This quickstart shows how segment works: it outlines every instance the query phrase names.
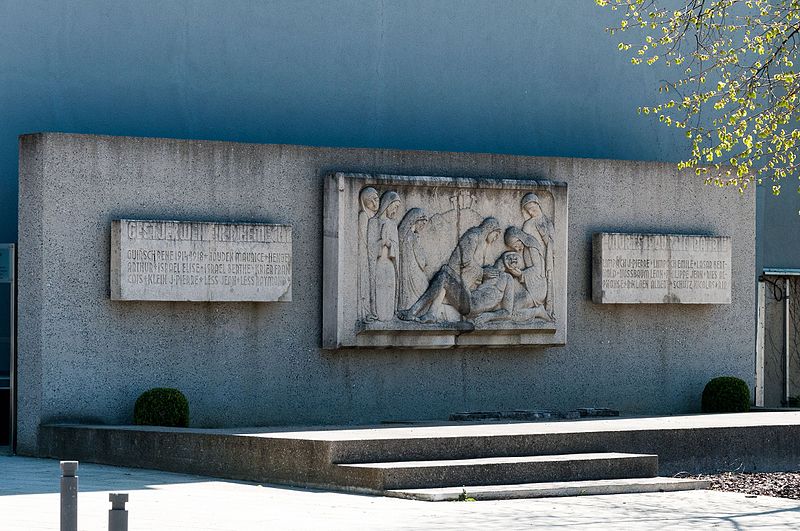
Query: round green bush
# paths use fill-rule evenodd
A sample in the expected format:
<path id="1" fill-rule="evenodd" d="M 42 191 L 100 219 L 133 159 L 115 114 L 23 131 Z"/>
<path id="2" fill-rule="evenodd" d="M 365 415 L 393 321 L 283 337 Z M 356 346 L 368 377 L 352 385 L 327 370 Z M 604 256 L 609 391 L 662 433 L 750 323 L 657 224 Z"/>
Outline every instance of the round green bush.
<path id="1" fill-rule="evenodd" d="M 138 425 L 147 425 L 177 427 L 188 427 L 189 421 L 189 406 L 188 401 L 182 392 L 174 388 L 153 388 L 141 394 L 136 401 L 134 409 L 134 423 Z"/>
<path id="2" fill-rule="evenodd" d="M 748 385 L 740 378 L 729 376 L 713 378 L 705 387 L 702 396 L 702 413 L 709 413 L 745 412 L 750 410 L 750 391 Z"/>

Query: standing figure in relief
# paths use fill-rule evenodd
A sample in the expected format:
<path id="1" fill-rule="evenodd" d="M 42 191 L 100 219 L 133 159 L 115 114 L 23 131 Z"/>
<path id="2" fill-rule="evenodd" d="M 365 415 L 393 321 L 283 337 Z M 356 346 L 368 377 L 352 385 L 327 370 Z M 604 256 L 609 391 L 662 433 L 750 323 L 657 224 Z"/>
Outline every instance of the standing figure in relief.
<path id="1" fill-rule="evenodd" d="M 547 288 L 544 304 L 547 312 L 552 314 L 552 302 L 553 296 L 552 279 L 554 259 L 553 254 L 554 225 L 542 210 L 538 196 L 533 193 L 528 193 L 523 196 L 521 203 L 522 214 L 525 220 L 522 229 L 527 234 L 534 238 L 544 252 L 544 270 Z"/>
<path id="2" fill-rule="evenodd" d="M 371 276 L 371 301 L 375 314 L 376 319 L 380 321 L 390 321 L 394 318 L 397 307 L 397 300 L 399 241 L 397 219 L 401 204 L 399 193 L 392 191 L 387 191 L 382 195 L 377 213 L 368 223 L 368 246 L 370 254 L 370 259 L 375 261 L 374 269 Z"/>
<path id="3" fill-rule="evenodd" d="M 428 284 L 427 270 L 428 266 L 425 252 L 420 241 L 420 233 L 427 227 L 428 217 L 421 208 L 411 208 L 404 216 L 399 226 L 400 258 L 399 266 L 400 272 L 400 279 L 398 303 L 398 308 L 406 309 L 413 305 L 424 292 Z"/>
<path id="4" fill-rule="evenodd" d="M 364 322 L 370 322 L 375 320 L 375 313 L 370 302 L 370 284 L 371 272 L 374 267 L 374 260 L 370 260 L 367 240 L 368 222 L 377 213 L 379 206 L 379 196 L 377 190 L 371 187 L 365 187 L 359 194 L 360 209 L 358 219 L 358 316 Z"/>

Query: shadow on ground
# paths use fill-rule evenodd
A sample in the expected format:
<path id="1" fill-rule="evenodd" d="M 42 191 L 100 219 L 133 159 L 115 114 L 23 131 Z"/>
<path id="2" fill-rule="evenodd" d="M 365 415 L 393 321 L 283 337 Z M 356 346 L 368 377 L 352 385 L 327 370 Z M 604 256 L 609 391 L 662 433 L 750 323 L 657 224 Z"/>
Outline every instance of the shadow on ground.
<path id="1" fill-rule="evenodd" d="M 158 485 L 196 483 L 216 481 L 206 477 L 156 471 L 118 467 L 88 463 L 81 463 L 78 470 L 79 484 L 79 491 L 126 491 L 153 488 Z M 0 455 L 0 496 L 26 494 L 44 494 L 60 492 L 60 466 L 58 460 Z M 226 481 L 232 483 L 252 484 L 244 482 Z"/>

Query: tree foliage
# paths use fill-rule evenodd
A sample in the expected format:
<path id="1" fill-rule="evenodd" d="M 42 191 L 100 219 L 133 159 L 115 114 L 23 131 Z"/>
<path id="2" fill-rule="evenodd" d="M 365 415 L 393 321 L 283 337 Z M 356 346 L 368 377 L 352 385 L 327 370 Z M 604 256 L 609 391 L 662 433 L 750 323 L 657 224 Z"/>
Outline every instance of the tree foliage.
<path id="1" fill-rule="evenodd" d="M 654 116 L 665 125 L 683 130 L 691 145 L 691 153 L 680 164 L 680 168 L 692 168 L 709 182 L 721 187 L 733 185 L 743 191 L 753 182 L 770 184 L 774 194 L 780 194 L 782 179 L 798 175 L 800 139 L 798 101 L 800 77 L 795 66 L 800 28 L 800 0 L 595 0 L 596 4 L 620 13 L 619 25 L 606 30 L 614 36 L 626 31 L 628 36 L 636 35 L 636 42 L 619 42 L 618 49 L 631 53 L 631 62 L 635 65 L 663 64 L 677 74 L 674 79 L 662 83 L 658 89 L 666 96 L 659 104 L 639 108 L 641 114 Z"/>

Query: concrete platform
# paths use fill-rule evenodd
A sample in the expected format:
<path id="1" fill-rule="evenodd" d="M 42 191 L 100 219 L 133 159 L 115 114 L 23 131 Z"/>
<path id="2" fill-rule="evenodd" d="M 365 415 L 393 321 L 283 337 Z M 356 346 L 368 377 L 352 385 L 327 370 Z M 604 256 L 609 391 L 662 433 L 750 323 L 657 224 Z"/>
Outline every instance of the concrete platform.
<path id="1" fill-rule="evenodd" d="M 155 469 L 253 481 L 374 492 L 375 485 L 359 480 L 358 474 L 338 465 L 360 463 L 513 457 L 577 453 L 615 452 L 659 455 L 659 474 L 669 476 L 680 472 L 707 473 L 730 470 L 753 471 L 800 470 L 800 412 L 759 413 L 635 418 L 593 419 L 572 421 L 519 423 L 446 423 L 431 425 L 376 426 L 353 428 L 302 428 L 188 429 L 123 426 L 47 425 L 41 427 L 40 456 Z"/>

